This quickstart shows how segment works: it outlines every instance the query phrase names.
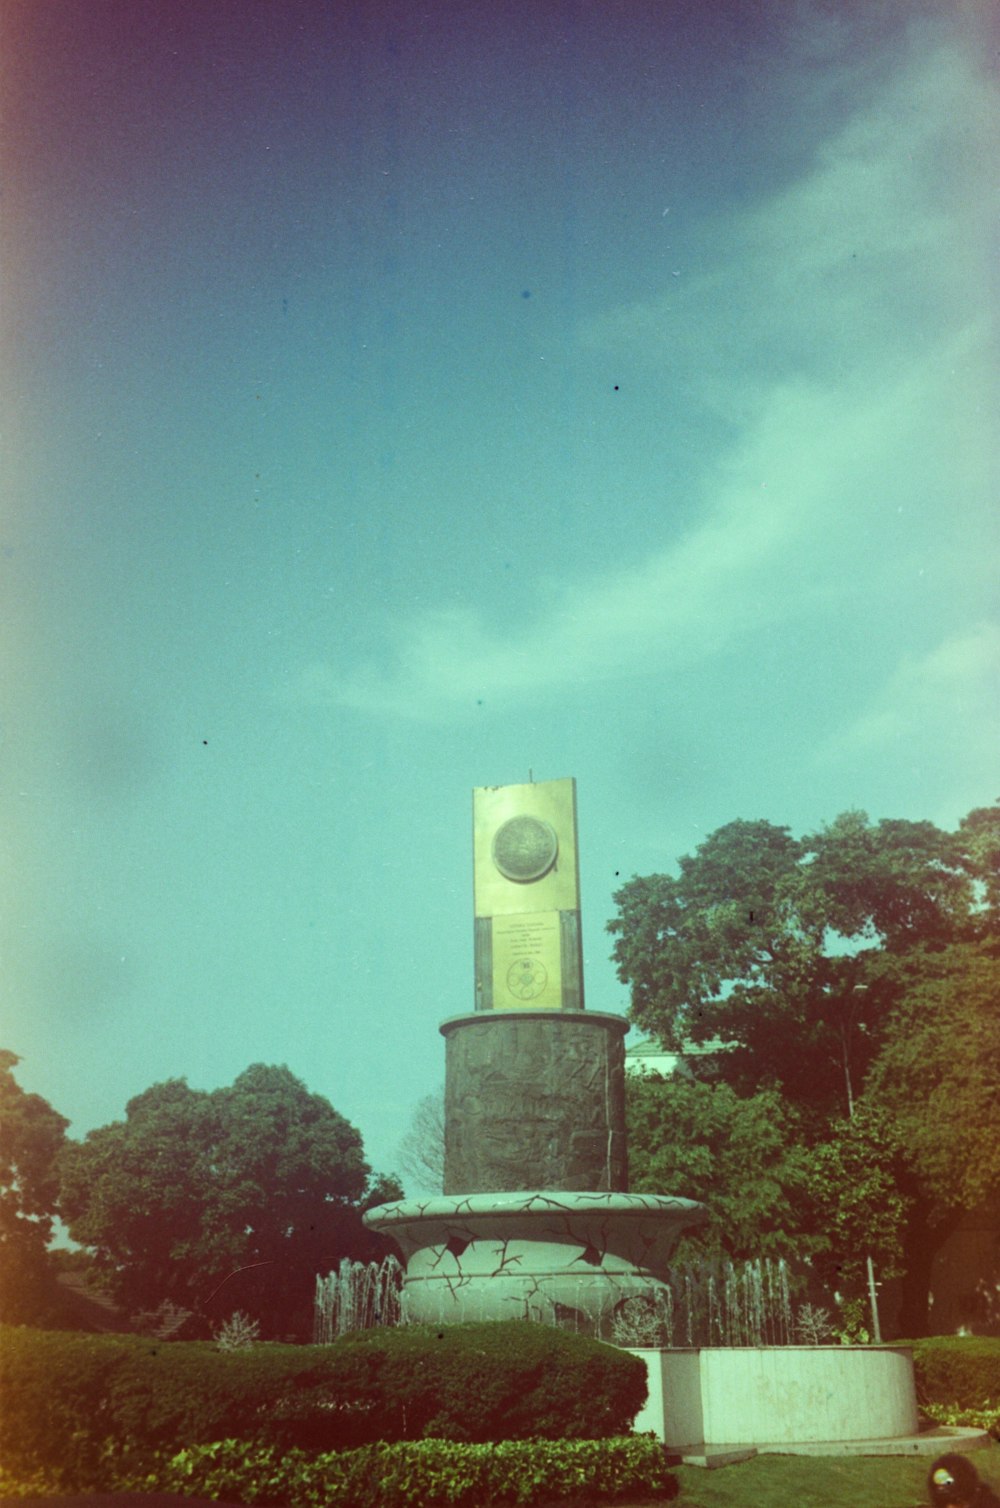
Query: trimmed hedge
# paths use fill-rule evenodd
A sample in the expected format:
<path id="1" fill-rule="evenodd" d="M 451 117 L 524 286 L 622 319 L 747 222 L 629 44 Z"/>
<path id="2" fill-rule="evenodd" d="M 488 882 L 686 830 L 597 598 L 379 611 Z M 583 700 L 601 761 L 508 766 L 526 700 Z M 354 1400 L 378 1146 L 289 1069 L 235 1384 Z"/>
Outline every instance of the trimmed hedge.
<path id="1" fill-rule="evenodd" d="M 910 1341 L 906 1340 L 892 1343 L 912 1347 L 917 1391 L 921 1402 L 939 1404 L 955 1404 L 961 1407 L 978 1408 L 987 1400 L 1000 1398 L 1000 1338 L 969 1336 L 937 1336 Z"/>
<path id="2" fill-rule="evenodd" d="M 6 1403 L 0 1417 L 0 1455 L 9 1467 L 57 1469 L 71 1482 L 91 1480 L 106 1452 L 138 1459 L 187 1444 L 236 1435 L 253 1438 L 267 1433 L 267 1420 L 280 1411 L 281 1402 L 303 1360 L 290 1348 L 264 1348 L 243 1353 L 220 1353 L 207 1343 L 167 1344 L 133 1336 L 97 1335 L 12 1329 L 0 1333 L 0 1391 Z"/>
<path id="3" fill-rule="evenodd" d="M 481 1508 L 482 1503 L 521 1505 L 577 1500 L 584 1494 L 590 1504 L 664 1492 L 672 1482 L 662 1447 L 651 1435 L 596 1441 L 502 1441 L 495 1443 L 462 1443 L 437 1439 L 389 1444 L 374 1444 L 336 1454 L 277 1453 L 226 1441 L 181 1452 L 141 1483 L 127 1483 L 144 1491 L 169 1492 L 255 1504 L 286 1504 L 296 1508 L 426 1508 L 447 1504 L 451 1508 Z"/>
<path id="4" fill-rule="evenodd" d="M 353 1332 L 338 1343 L 342 1355 L 384 1357 L 380 1370 L 380 1405 L 396 1422 L 393 1432 L 380 1428 L 379 1439 L 411 1439 L 431 1436 L 473 1442 L 516 1438 L 599 1439 L 626 1433 L 647 1396 L 645 1363 L 617 1348 L 544 1325 L 507 1321 L 442 1327 L 416 1326 Z"/>
<path id="5" fill-rule="evenodd" d="M 374 1442 L 440 1438 L 470 1443 L 520 1438 L 599 1439 L 627 1433 L 646 1396 L 645 1366 L 639 1359 L 596 1341 L 543 1326 L 514 1321 L 492 1324 L 362 1331 L 323 1348 L 265 1345 L 226 1354 L 207 1342 L 161 1343 L 137 1337 L 9 1329 L 0 1334 L 0 1455 L 15 1472 L 53 1471 L 73 1487 L 101 1482 L 108 1458 L 140 1468 L 143 1460 L 227 1438 L 279 1450 L 335 1451 Z"/>

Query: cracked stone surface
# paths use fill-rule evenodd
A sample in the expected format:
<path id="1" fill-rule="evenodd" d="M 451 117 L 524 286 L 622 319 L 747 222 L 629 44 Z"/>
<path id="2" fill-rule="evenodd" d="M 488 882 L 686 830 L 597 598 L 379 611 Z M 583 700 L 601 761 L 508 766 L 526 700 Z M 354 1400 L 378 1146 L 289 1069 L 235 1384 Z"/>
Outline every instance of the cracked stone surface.
<path id="1" fill-rule="evenodd" d="M 412 1322 L 437 1323 L 517 1317 L 567 1325 L 600 1333 L 605 1330 L 616 1307 L 628 1298 L 660 1284 L 679 1234 L 706 1218 L 703 1207 L 691 1201 L 666 1196 L 597 1192 L 558 1193 L 547 1190 L 448 1196 L 383 1205 L 368 1213 L 365 1223 L 397 1240 L 407 1259 L 403 1312 Z"/>

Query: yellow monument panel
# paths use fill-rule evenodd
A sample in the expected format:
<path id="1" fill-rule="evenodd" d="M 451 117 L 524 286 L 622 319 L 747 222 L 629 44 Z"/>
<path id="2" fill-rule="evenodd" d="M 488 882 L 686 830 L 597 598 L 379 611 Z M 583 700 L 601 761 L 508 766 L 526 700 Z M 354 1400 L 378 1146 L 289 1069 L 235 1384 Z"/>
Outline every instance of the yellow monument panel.
<path id="1" fill-rule="evenodd" d="M 579 951 L 579 899 L 575 780 L 565 779 L 474 790 L 474 889 L 477 938 L 477 1008 L 509 1009 L 583 1008 Z"/>
<path id="2" fill-rule="evenodd" d="M 476 916 L 495 916 L 505 913 L 575 910 L 579 908 L 578 864 L 576 836 L 575 780 L 568 778 L 554 781 L 481 788 L 474 790 L 474 887 Z"/>

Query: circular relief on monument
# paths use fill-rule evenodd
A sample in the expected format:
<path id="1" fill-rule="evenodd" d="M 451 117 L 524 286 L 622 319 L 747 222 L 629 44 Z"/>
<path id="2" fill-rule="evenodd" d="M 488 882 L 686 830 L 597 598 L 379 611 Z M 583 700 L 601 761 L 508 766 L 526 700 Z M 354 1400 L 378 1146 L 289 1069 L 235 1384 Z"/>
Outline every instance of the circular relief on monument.
<path id="1" fill-rule="evenodd" d="M 542 963 L 538 959 L 525 958 L 516 961 L 509 968 L 507 974 L 507 987 L 511 994 L 522 1000 L 527 1001 L 537 998 L 544 990 L 547 980 L 547 973 Z"/>
<path id="2" fill-rule="evenodd" d="M 554 865 L 558 852 L 558 837 L 551 824 L 532 816 L 517 816 L 503 823 L 494 836 L 492 847 L 492 855 L 495 866 L 506 879 L 522 883 L 528 883 L 542 878 Z"/>

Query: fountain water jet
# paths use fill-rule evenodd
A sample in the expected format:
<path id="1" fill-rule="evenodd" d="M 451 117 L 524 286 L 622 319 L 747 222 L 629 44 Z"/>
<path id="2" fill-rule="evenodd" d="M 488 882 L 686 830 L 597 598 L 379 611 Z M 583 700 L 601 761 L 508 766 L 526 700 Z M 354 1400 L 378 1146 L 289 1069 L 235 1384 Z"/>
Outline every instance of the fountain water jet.
<path id="1" fill-rule="evenodd" d="M 396 1257 L 388 1254 L 381 1263 L 365 1263 L 344 1257 L 337 1271 L 325 1277 L 317 1277 L 314 1313 L 314 1342 L 326 1345 L 343 1334 L 380 1325 L 394 1325 L 400 1323 L 402 1268 Z"/>

